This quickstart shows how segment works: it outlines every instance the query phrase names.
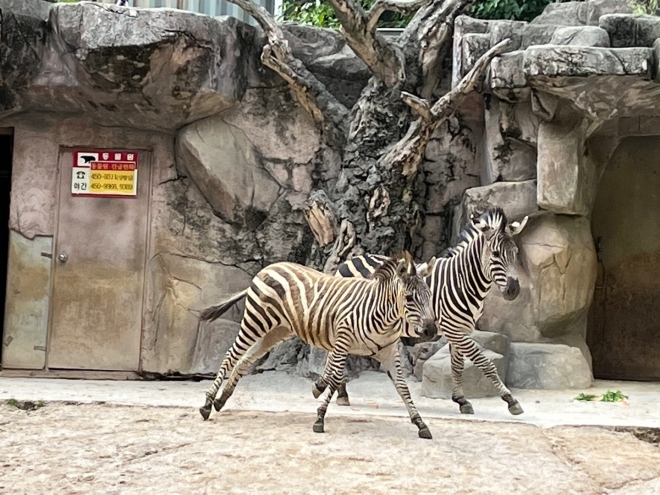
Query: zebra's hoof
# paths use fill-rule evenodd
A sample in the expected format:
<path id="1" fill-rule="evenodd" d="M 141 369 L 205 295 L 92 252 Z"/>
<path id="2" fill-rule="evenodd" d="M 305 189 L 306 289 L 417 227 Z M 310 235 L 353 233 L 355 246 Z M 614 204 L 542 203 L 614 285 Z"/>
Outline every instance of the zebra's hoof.
<path id="1" fill-rule="evenodd" d="M 213 403 L 213 405 L 216 411 L 219 412 L 222 408 L 224 406 L 224 402 L 219 399 L 215 399 Z"/>
<path id="2" fill-rule="evenodd" d="M 315 399 L 317 398 L 324 392 L 325 388 L 324 386 L 323 389 L 321 389 L 319 388 L 316 383 L 313 383 L 312 388 L 312 392 Z"/>
<path id="3" fill-rule="evenodd" d="M 418 432 L 418 434 L 419 438 L 426 439 L 432 439 L 432 435 L 428 427 L 424 426 L 425 427 L 420 428 Z"/>
<path id="4" fill-rule="evenodd" d="M 313 431 L 316 433 L 324 433 L 324 423 L 322 420 L 318 420 L 314 423 L 313 427 Z"/>
<path id="5" fill-rule="evenodd" d="M 513 415 L 519 415 L 523 413 L 524 412 L 519 402 L 516 402 L 516 403 L 508 407 L 509 412 Z"/>
<path id="6" fill-rule="evenodd" d="M 200 407 L 199 410 L 200 413 L 205 421 L 208 420 L 209 417 L 211 412 L 211 407 L 210 404 L 207 408 L 207 406 Z"/>
<path id="7" fill-rule="evenodd" d="M 349 396 L 342 396 L 341 397 L 337 397 L 336 402 L 339 406 L 350 406 Z"/>
<path id="8" fill-rule="evenodd" d="M 472 405 L 469 403 L 461 405 L 460 406 L 460 412 L 463 414 L 474 414 L 474 410 Z"/>

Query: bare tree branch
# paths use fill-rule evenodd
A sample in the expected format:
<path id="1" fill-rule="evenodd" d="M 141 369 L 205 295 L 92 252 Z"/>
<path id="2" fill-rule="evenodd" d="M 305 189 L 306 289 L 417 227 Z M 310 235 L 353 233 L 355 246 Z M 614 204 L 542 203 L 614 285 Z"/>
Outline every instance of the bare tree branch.
<path id="1" fill-rule="evenodd" d="M 401 97 L 405 103 L 418 113 L 423 120 L 428 121 L 432 121 L 432 115 L 430 107 L 427 100 L 418 97 L 409 93 L 405 92 L 401 92 Z"/>
<path id="2" fill-rule="evenodd" d="M 405 60 L 401 49 L 376 32 L 376 26 L 381 15 L 386 11 L 390 10 L 403 13 L 412 13 L 433 0 L 378 0 L 367 13 L 355 0 L 328 0 L 342 26 L 342 33 L 353 51 L 369 68 L 376 78 L 388 87 L 394 87 L 406 81 L 405 66 Z M 465 0 L 448 0 L 452 2 Z"/>
<path id="3" fill-rule="evenodd" d="M 279 25 L 264 7 L 255 3 L 251 0 L 228 0 L 240 7 L 252 16 L 259 24 L 266 35 L 268 43 L 263 50 L 261 58 L 263 64 L 279 74 L 289 85 L 300 103 L 310 114 L 316 123 L 322 127 L 329 135 L 330 140 L 340 143 L 346 138 L 349 112 L 304 65 L 301 61 L 294 57 Z"/>
<path id="4" fill-rule="evenodd" d="M 474 0 L 458 0 L 445 3 L 442 9 L 432 13 L 421 29 L 419 35 L 423 41 L 420 45 L 419 59 L 421 63 L 424 83 L 421 93 L 422 97 L 427 99 L 431 98 L 440 81 L 441 73 L 438 66 L 445 57 L 452 46 L 453 27 L 456 17 L 472 4 Z"/>
<path id="5" fill-rule="evenodd" d="M 412 123 L 407 133 L 380 161 L 380 165 L 386 167 L 401 167 L 403 176 L 410 177 L 414 175 L 423 156 L 424 151 L 434 132 L 440 124 L 453 115 L 465 98 L 483 78 L 493 58 L 505 52 L 510 44 L 507 38 L 494 46 L 478 59 L 474 66 L 455 88 L 438 100 L 430 109 L 430 116 L 423 117 Z M 420 99 L 404 93 L 404 100 L 414 109 L 428 107 L 428 103 Z"/>
<path id="6" fill-rule="evenodd" d="M 406 1 L 390 0 L 377 0 L 370 9 L 367 14 L 367 30 L 372 33 L 376 33 L 376 27 L 381 15 L 387 11 L 396 12 L 404 14 L 409 14 L 418 10 L 422 7 L 428 4 L 431 0 L 410 0 Z"/>

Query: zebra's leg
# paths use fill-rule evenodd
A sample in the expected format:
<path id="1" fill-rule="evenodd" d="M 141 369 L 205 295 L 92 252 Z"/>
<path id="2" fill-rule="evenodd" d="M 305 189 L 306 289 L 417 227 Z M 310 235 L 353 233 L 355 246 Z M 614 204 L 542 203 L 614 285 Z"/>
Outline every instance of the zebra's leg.
<path id="1" fill-rule="evenodd" d="M 334 394 L 337 389 L 343 381 L 343 374 L 347 353 L 337 349 L 329 353 L 324 372 L 323 380 L 329 388 L 329 392 L 324 401 L 317 411 L 317 419 L 313 426 L 313 431 L 317 433 L 324 433 L 324 420 L 328 406 L 331 401 Z"/>
<path id="2" fill-rule="evenodd" d="M 463 384 L 464 358 L 457 346 L 453 342 L 449 341 L 451 361 L 452 381 L 452 400 L 459 405 L 460 411 L 463 414 L 474 414 L 473 408 L 470 402 L 464 397 Z"/>
<path id="3" fill-rule="evenodd" d="M 418 427 L 418 434 L 420 438 L 427 439 L 432 439 L 432 435 L 429 429 L 422 419 L 416 407 L 413 402 L 408 388 L 404 378 L 400 362 L 400 357 L 398 347 L 398 341 L 380 351 L 375 357 L 381 364 L 381 369 L 387 372 L 388 377 L 390 378 L 404 403 L 410 416 L 411 422 Z"/>
<path id="4" fill-rule="evenodd" d="M 346 388 L 346 381 L 343 379 L 337 390 L 337 404 L 341 406 L 350 406 L 350 403 Z M 314 398 L 318 398 L 325 390 L 327 386 L 327 383 L 323 375 L 313 383 L 312 387 L 312 391 Z M 328 369 L 328 363 L 329 353 L 326 359 L 325 371 L 329 370 Z"/>
<path id="5" fill-rule="evenodd" d="M 514 415 L 518 415 L 524 412 L 520 404 L 512 395 L 499 376 L 497 369 L 492 361 L 486 357 L 474 340 L 466 335 L 462 335 L 451 343 L 459 349 L 461 354 L 469 359 L 484 373 L 484 375 L 490 379 L 497 390 L 500 396 L 508 405 L 509 412 Z"/>
<path id="6" fill-rule="evenodd" d="M 215 409 L 219 412 L 233 393 L 238 382 L 255 362 L 280 343 L 291 338 L 294 334 L 289 328 L 279 327 L 266 334 L 263 338 L 255 343 L 241 359 L 234 368 L 221 394 L 220 398 L 214 400 L 213 405 Z"/>
<path id="7" fill-rule="evenodd" d="M 258 340 L 271 329 L 258 328 L 244 315 L 241 324 L 241 329 L 232 346 L 227 352 L 216 377 L 206 394 L 206 400 L 204 405 L 199 410 L 204 420 L 208 420 L 212 409 L 212 405 L 225 377 L 232 371 L 241 359 L 250 349 L 254 344 Z M 246 314 L 248 309 L 246 306 Z"/>
<path id="8" fill-rule="evenodd" d="M 337 396 L 336 403 L 341 406 L 350 406 L 350 402 L 346 386 L 346 380 L 344 379 L 341 383 L 337 391 Z"/>

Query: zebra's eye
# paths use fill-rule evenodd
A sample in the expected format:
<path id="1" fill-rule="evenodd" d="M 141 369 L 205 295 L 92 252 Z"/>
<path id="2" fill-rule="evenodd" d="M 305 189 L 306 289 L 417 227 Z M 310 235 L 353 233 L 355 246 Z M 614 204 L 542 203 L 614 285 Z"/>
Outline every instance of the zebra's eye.
<path id="1" fill-rule="evenodd" d="M 501 256 L 500 255 L 500 251 L 496 250 L 492 251 L 492 256 L 497 257 Z"/>
<path id="2" fill-rule="evenodd" d="M 405 298 L 407 303 L 413 303 L 414 301 L 414 299 L 412 295 L 406 295 Z"/>

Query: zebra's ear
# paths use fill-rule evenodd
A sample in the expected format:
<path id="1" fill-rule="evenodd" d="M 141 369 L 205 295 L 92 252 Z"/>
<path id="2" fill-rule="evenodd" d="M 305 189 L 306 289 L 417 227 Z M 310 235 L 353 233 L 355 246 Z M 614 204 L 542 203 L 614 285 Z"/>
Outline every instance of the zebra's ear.
<path id="1" fill-rule="evenodd" d="M 511 236 L 519 235 L 526 225 L 528 221 L 529 217 L 525 216 L 521 222 L 513 222 L 509 225 L 506 228 L 507 233 Z"/>
<path id="2" fill-rule="evenodd" d="M 404 250 L 398 257 L 397 273 L 399 277 L 404 278 L 411 276 L 416 274 L 416 268 L 412 257 L 410 253 Z"/>
<path id="3" fill-rule="evenodd" d="M 417 273 L 420 277 L 424 278 L 428 276 L 432 273 L 434 268 L 437 261 L 436 257 L 433 257 L 429 262 L 420 264 L 417 268 Z"/>

